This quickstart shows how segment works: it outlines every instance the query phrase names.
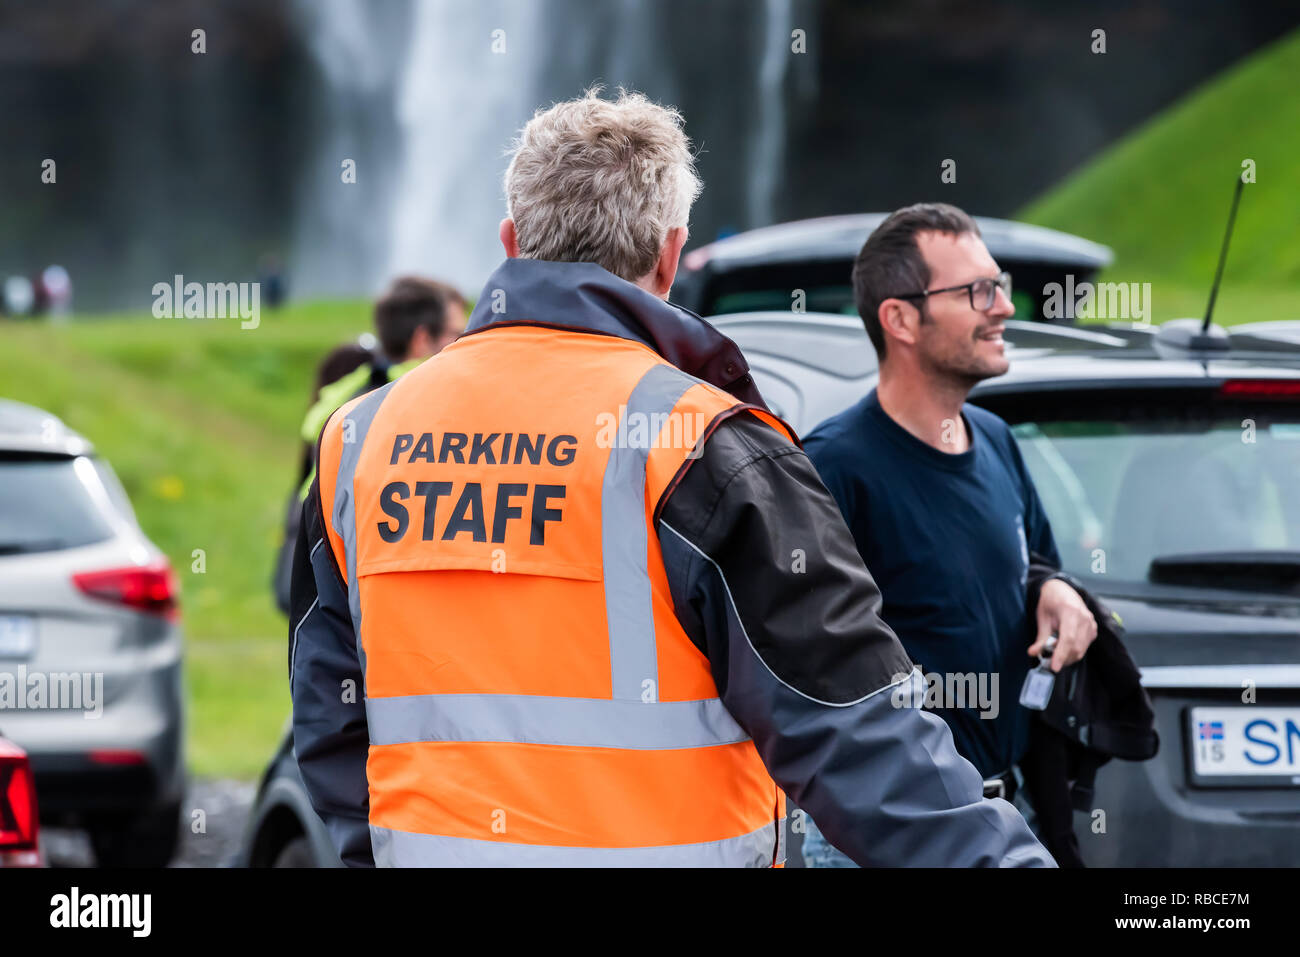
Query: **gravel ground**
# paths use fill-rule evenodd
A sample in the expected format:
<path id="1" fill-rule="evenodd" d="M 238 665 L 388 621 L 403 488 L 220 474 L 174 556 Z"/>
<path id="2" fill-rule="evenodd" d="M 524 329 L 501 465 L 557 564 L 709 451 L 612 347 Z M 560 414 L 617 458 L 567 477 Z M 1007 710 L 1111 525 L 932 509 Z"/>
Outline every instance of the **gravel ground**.
<path id="1" fill-rule="evenodd" d="M 229 866 L 239 846 L 256 790 L 256 783 L 227 779 L 192 780 L 183 805 L 183 825 L 181 845 L 171 867 L 210 867 Z M 42 829 L 41 840 L 48 863 L 53 867 L 94 867 L 94 856 L 87 836 L 83 831 L 61 828 Z M 200 817 L 194 811 L 203 811 Z M 201 823 L 203 830 L 196 832 Z"/>

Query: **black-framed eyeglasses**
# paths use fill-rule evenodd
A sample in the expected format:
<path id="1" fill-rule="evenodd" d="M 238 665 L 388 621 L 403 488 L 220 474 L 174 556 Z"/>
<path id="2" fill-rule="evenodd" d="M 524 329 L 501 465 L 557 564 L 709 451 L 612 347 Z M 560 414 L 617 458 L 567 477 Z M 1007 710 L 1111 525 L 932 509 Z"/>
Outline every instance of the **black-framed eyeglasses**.
<path id="1" fill-rule="evenodd" d="M 1009 301 L 1012 291 L 1011 275 L 1004 271 L 994 278 L 981 278 L 965 284 L 920 292 L 897 295 L 889 298 L 910 299 L 923 298 L 940 293 L 962 290 L 968 290 L 971 308 L 977 311 L 988 311 L 995 306 L 997 289 L 1001 289 Z"/>

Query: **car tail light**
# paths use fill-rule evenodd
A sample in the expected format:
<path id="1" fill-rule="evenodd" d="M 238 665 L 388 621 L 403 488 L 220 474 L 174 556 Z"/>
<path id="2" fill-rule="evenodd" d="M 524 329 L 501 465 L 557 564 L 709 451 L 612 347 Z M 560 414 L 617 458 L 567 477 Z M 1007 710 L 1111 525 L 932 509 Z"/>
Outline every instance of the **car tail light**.
<path id="1" fill-rule="evenodd" d="M 1244 398 L 1300 398 L 1300 380 L 1246 379 L 1226 380 L 1220 387 L 1220 394 L 1225 397 Z"/>
<path id="2" fill-rule="evenodd" d="M 39 824 L 34 779 L 26 753 L 9 742 L 0 738 L 0 866 L 39 866 L 38 838 Z"/>
<path id="3" fill-rule="evenodd" d="M 73 574 L 73 583 L 89 596 L 129 607 L 141 611 L 160 615 L 174 621 L 178 614 L 178 583 L 170 565 L 163 560 L 144 566 L 134 566 Z"/>
<path id="4" fill-rule="evenodd" d="M 91 762 L 103 765 L 126 766 L 137 766 L 146 764 L 146 757 L 142 752 L 125 749 L 96 749 L 89 752 L 88 756 Z"/>

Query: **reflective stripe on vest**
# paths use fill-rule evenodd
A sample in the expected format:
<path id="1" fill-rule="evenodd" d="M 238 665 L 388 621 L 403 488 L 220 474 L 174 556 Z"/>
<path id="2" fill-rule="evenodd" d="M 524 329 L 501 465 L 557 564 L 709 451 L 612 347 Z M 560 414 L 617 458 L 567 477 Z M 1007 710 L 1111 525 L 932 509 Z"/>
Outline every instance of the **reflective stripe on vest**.
<path id="1" fill-rule="evenodd" d="M 650 361 L 619 409 L 617 432 L 600 481 L 600 563 L 608 638 L 610 697 L 496 693 L 369 694 L 365 698 L 371 748 L 372 838 L 376 864 L 385 865 L 769 866 L 784 861 L 784 799 L 766 775 L 748 738 L 715 695 L 693 700 L 659 700 L 660 661 L 652 584 L 664 575 L 647 519 L 647 462 L 651 449 L 628 439 L 629 422 L 671 414 L 685 395 L 702 383 L 660 360 Z M 409 781 L 419 768 L 394 771 L 395 753 L 386 748 L 454 746 L 461 761 L 475 749 L 508 746 L 559 748 L 557 755 L 600 763 L 600 753 L 660 755 L 676 753 L 707 763 L 713 780 L 747 782 L 737 785 L 749 810 L 723 817 L 768 820 L 760 828 L 711 840 L 668 840 L 645 846 L 570 846 L 558 843 L 518 843 L 504 830 L 501 840 L 414 831 L 375 822 L 375 794 L 389 780 Z M 370 682 L 362 636 L 362 606 L 358 567 L 357 471 L 374 418 L 396 382 L 345 406 L 325 433 L 339 453 L 332 502 L 326 503 L 347 581 L 350 610 L 368 690 Z M 674 655 L 699 655 L 674 621 Z M 735 406 L 736 401 L 717 392 L 708 408 Z M 371 461 L 389 462 L 386 447 L 366 456 Z M 701 807 L 709 804 L 708 792 L 691 797 Z M 659 475 L 674 464 L 671 458 L 656 465 Z M 688 794 L 694 781 L 682 780 L 679 787 Z M 504 580 L 495 586 L 503 597 L 509 588 Z M 569 500 L 565 508 L 580 508 L 582 503 Z M 329 461 L 322 441 L 322 463 Z"/>
<path id="2" fill-rule="evenodd" d="M 628 447 L 627 422 L 635 417 L 670 413 L 684 393 L 696 382 L 669 364 L 652 366 L 637 384 L 620 415 L 618 435 L 605 470 L 602 491 L 602 552 L 614 698 L 640 701 L 645 680 L 659 684 L 647 562 L 647 528 L 643 518 L 648 448 Z"/>
<path id="3" fill-rule="evenodd" d="M 639 700 L 546 697 L 533 695 L 439 695 L 367 698 L 367 715 L 372 745 L 441 741 L 507 742 L 581 747 L 644 749 L 698 748 L 746 741 L 748 737 L 717 698 L 692 701 L 658 702 L 651 706 Z"/>
<path id="4" fill-rule="evenodd" d="M 354 476 L 366 435 L 380 404 L 392 387 L 392 382 L 363 396 L 353 405 L 343 407 L 347 410 L 343 422 L 343 435 L 331 514 L 331 524 L 334 531 L 343 541 L 346 564 L 345 574 L 347 579 L 349 606 L 363 678 L 365 673 L 364 649 L 360 640 L 361 630 L 361 615 L 359 590 L 356 586 L 356 530 Z"/>
<path id="5" fill-rule="evenodd" d="M 776 842 L 784 843 L 785 818 L 781 818 L 778 829 L 769 824 L 745 835 L 718 841 L 690 844 L 629 848 L 600 848 L 529 845 L 413 833 L 371 826 L 370 830 L 375 861 L 378 866 L 414 867 L 438 866 L 455 867 L 582 867 L 605 868 L 654 867 L 766 868 L 784 860 L 784 848 L 777 857 Z"/>

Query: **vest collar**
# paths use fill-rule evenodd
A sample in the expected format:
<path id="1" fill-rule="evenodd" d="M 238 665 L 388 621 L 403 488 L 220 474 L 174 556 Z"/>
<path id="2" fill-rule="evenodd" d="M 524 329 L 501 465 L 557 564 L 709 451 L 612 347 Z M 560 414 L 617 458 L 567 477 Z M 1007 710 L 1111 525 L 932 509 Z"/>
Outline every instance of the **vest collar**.
<path id="1" fill-rule="evenodd" d="M 505 260 L 488 279 L 466 326 L 467 335 L 497 326 L 524 323 L 616 336 L 643 344 L 681 370 L 729 392 L 741 400 L 765 408 L 739 347 L 698 315 L 668 302 L 590 262 L 559 262 L 513 258 Z"/>

